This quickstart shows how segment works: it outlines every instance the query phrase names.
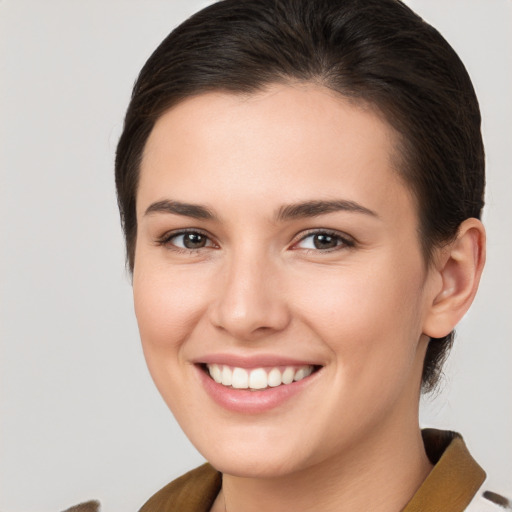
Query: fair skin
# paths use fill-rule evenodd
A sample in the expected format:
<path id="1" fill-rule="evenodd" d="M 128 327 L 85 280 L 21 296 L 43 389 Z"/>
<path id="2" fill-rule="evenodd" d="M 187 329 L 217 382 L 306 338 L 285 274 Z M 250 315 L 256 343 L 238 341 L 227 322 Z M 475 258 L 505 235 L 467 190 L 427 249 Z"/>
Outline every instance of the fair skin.
<path id="1" fill-rule="evenodd" d="M 223 475 L 223 487 L 212 510 L 234 512 L 270 511 L 397 511 L 404 507 L 431 469 L 422 444 L 418 421 L 418 406 L 422 366 L 429 336 L 440 337 L 450 332 L 472 302 L 484 260 L 484 232 L 478 220 L 470 219 L 462 224 L 457 240 L 436 251 L 432 265 L 425 264 L 418 237 L 418 216 L 414 198 L 396 172 L 395 133 L 372 109 L 354 104 L 320 86 L 311 84 L 275 85 L 249 96 L 216 92 L 187 99 L 164 114 L 155 125 L 145 148 L 137 197 L 138 229 L 133 280 L 136 313 L 148 367 L 162 396 L 195 446 Z M 257 369 L 267 376 L 262 389 L 235 389 L 226 382 L 215 382 L 207 372 L 224 371 L 250 374 Z M 270 385 L 270 373 L 282 377 L 287 367 L 299 374 L 297 382 Z"/>

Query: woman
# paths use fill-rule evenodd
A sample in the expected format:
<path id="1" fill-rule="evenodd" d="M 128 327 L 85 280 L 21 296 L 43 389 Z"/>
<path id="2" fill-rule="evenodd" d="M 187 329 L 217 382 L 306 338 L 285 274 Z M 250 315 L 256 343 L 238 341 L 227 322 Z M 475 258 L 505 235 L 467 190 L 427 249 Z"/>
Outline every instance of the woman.
<path id="1" fill-rule="evenodd" d="M 190 440 L 210 463 L 168 485 L 147 502 L 142 511 L 363 510 L 492 510 L 507 501 L 485 490 L 485 473 L 471 457 L 457 433 L 419 430 L 418 409 L 420 391 L 433 389 L 453 337 L 453 330 L 474 299 L 485 258 L 485 232 L 480 220 L 484 187 L 484 159 L 478 103 L 464 65 L 442 37 L 399 1 L 225 0 L 202 10 L 171 33 L 145 64 L 134 89 L 117 152 L 116 182 L 139 327 L 147 363 L 157 387 Z"/>

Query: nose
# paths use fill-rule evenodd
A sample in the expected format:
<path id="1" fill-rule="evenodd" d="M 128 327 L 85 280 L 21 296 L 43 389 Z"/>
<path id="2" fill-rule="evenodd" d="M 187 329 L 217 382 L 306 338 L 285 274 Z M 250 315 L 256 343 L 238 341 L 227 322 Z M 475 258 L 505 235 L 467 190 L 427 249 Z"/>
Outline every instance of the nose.
<path id="1" fill-rule="evenodd" d="M 237 340 L 246 341 L 251 341 L 274 334 L 286 328 L 290 321 L 290 313 L 280 277 L 282 277 L 277 266 L 260 255 L 254 254 L 243 254 L 232 258 L 219 275 L 217 281 L 220 285 L 215 294 L 215 298 L 210 308 L 210 320 L 215 327 L 228 333 Z"/>

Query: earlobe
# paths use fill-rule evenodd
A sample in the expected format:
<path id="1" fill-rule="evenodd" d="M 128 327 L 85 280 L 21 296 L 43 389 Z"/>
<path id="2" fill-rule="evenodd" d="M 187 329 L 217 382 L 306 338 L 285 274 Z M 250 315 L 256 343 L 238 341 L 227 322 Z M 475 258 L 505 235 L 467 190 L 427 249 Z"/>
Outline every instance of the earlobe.
<path id="1" fill-rule="evenodd" d="M 472 303 L 478 287 L 485 260 L 485 230 L 479 219 L 471 218 L 465 220 L 460 226 L 456 239 L 441 250 L 439 260 L 436 264 L 436 272 L 441 279 L 436 280 L 441 284 L 434 290 L 423 326 L 423 333 L 434 338 L 442 338 L 451 332 L 467 311 Z"/>

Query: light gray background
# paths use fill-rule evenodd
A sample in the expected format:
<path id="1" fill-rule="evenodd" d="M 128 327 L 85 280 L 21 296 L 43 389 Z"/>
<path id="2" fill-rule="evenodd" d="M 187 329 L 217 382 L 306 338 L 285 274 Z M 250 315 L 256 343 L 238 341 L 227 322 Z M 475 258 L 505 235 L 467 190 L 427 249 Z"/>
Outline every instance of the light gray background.
<path id="1" fill-rule="evenodd" d="M 55 512 L 85 499 L 99 498 L 107 512 L 136 510 L 158 487 L 202 460 L 184 437 L 155 390 L 143 362 L 131 301 L 131 287 L 123 265 L 123 247 L 113 185 L 113 155 L 134 79 L 145 60 L 170 29 L 207 2 L 195 0 L 0 0 L 0 233 L 1 237 L 0 468 L 0 512 Z M 489 258 L 478 299 L 461 325 L 442 390 L 435 399 L 423 400 L 422 424 L 462 431 L 473 454 L 487 470 L 496 487 L 512 496 L 512 323 L 512 218 L 511 211 L 512 127 L 512 2 L 508 0 L 412 0 L 408 3 L 443 33 L 461 56 L 473 78 L 482 106 L 488 163 L 488 187 L 485 220 L 489 235 Z"/>

